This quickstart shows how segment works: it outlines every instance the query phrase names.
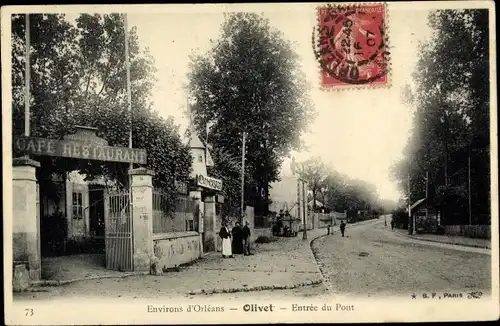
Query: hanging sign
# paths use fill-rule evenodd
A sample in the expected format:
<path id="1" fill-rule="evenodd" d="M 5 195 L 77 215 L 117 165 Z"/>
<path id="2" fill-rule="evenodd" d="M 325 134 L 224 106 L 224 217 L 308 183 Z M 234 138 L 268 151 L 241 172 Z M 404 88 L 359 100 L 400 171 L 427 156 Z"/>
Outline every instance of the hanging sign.
<path id="1" fill-rule="evenodd" d="M 122 147 L 116 147 L 108 146 L 108 142 L 104 139 L 97 136 L 97 128 L 85 126 L 75 126 L 76 133 L 69 135 L 65 135 L 63 140 L 31 137 L 14 137 L 14 149 L 20 152 L 38 155 L 55 156 L 81 159 L 107 161 L 118 162 L 143 164 L 147 164 L 147 152 L 143 149 L 138 149 Z"/>
<path id="2" fill-rule="evenodd" d="M 14 139 L 14 147 L 17 151 L 37 155 L 55 156 L 82 159 L 130 163 L 147 164 L 147 150 L 121 147 L 102 146 L 94 143 L 90 143 L 74 140 L 59 140 L 42 138 L 28 137 L 19 137 Z"/>
<path id="3" fill-rule="evenodd" d="M 196 185 L 202 187 L 212 189 L 218 191 L 222 191 L 222 180 L 209 177 L 202 175 L 197 175 L 196 180 Z"/>

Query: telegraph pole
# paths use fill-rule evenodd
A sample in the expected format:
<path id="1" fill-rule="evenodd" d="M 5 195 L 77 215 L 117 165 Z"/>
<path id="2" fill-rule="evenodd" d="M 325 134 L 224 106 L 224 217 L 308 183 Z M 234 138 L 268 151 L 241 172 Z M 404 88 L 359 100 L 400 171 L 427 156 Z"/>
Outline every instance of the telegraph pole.
<path id="1" fill-rule="evenodd" d="M 29 14 L 26 14 L 25 21 L 25 41 L 26 45 L 25 54 L 25 111 L 24 132 L 24 136 L 29 137 L 30 135 L 30 23 Z"/>
<path id="2" fill-rule="evenodd" d="M 302 200 L 304 204 L 303 214 L 304 218 L 303 240 L 307 240 L 307 217 L 308 211 L 307 204 L 308 206 L 307 197 L 307 190 L 306 183 L 304 182 L 302 182 Z"/>
<path id="3" fill-rule="evenodd" d="M 411 207 L 411 196 L 410 177 L 410 170 L 408 173 L 408 234 L 411 235 L 412 235 L 413 232 L 412 227 Z"/>
<path id="4" fill-rule="evenodd" d="M 303 225 L 303 228 L 305 228 L 303 221 L 302 207 L 301 200 L 302 196 L 301 194 L 302 190 L 301 183 L 302 183 L 301 179 L 298 179 L 297 182 L 297 219 L 299 219 Z M 290 227 L 292 226 L 292 222 L 290 222 Z"/>
<path id="5" fill-rule="evenodd" d="M 425 197 L 427 200 L 428 196 L 428 185 L 429 185 L 428 181 L 429 177 L 428 175 L 428 171 L 426 171 L 426 179 L 425 177 L 426 182 Z"/>
<path id="6" fill-rule="evenodd" d="M 469 149 L 468 162 L 468 195 L 469 217 L 469 225 L 472 225 L 472 219 L 471 208 L 472 210 L 471 201 L 471 153 Z"/>
<path id="7" fill-rule="evenodd" d="M 128 25 L 127 18 L 127 14 L 125 14 L 124 17 L 125 52 L 126 81 L 127 95 L 129 118 L 129 148 L 132 148 L 132 116 L 131 95 L 131 82 L 130 71 L 129 48 Z M 133 169 L 133 163 L 130 163 L 130 169 Z"/>
<path id="8" fill-rule="evenodd" d="M 242 140 L 242 162 L 241 167 L 242 165 L 241 172 L 241 212 L 240 222 L 241 224 L 243 218 L 244 212 L 244 186 L 245 166 L 245 155 L 246 137 L 246 133 L 247 132 L 243 131 Z"/>

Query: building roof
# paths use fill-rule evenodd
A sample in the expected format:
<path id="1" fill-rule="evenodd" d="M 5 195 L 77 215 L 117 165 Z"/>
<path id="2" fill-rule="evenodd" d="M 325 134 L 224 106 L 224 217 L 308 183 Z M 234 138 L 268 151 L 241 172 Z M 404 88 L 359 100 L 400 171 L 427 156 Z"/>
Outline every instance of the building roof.
<path id="1" fill-rule="evenodd" d="M 193 149 L 194 148 L 196 148 L 205 149 L 205 145 L 204 145 L 196 134 L 195 132 L 192 132 L 189 141 L 189 147 Z"/>
<path id="2" fill-rule="evenodd" d="M 317 200 L 315 201 L 316 203 L 316 207 L 323 207 L 324 205 L 323 203 Z M 308 202 L 308 205 L 312 207 L 313 205 L 313 200 L 312 200 Z"/>
<path id="3" fill-rule="evenodd" d="M 413 204 L 411 205 L 410 209 L 412 210 L 417 207 L 421 205 L 426 199 L 427 198 L 423 198 L 419 200 L 418 200 Z"/>

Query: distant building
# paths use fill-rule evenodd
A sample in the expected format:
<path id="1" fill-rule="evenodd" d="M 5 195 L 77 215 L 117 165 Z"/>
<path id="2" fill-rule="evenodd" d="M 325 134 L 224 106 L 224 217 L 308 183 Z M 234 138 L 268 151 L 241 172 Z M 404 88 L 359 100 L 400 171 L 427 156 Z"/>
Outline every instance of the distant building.
<path id="1" fill-rule="evenodd" d="M 271 203 L 269 206 L 269 211 L 275 212 L 277 213 L 281 210 L 288 210 L 291 216 L 298 217 L 297 194 L 297 185 L 299 181 L 299 178 L 295 176 L 282 176 L 280 181 L 270 184 L 269 196 Z"/>
<path id="2" fill-rule="evenodd" d="M 415 219 L 415 227 L 417 232 L 435 232 L 437 228 L 440 224 L 440 218 L 438 209 L 437 205 L 434 201 L 429 198 L 422 198 L 411 205 L 410 209 L 412 217 Z"/>

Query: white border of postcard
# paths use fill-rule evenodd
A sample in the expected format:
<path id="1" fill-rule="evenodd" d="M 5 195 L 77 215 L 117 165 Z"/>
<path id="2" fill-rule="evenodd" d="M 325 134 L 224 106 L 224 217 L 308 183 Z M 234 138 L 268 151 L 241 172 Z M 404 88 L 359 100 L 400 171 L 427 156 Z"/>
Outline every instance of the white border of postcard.
<path id="1" fill-rule="evenodd" d="M 11 175 L 12 171 L 11 142 L 11 69 L 10 56 L 11 14 L 31 12 L 35 13 L 50 12 L 73 13 L 86 12 L 181 13 L 194 10 L 201 10 L 205 13 L 225 11 L 257 11 L 300 10 L 311 11 L 311 19 L 314 19 L 314 9 L 319 3 L 299 4 L 264 4 L 184 5 L 121 5 L 79 6 L 18 6 L 2 7 L 2 78 L 3 164 L 4 251 L 5 323 L 22 325 L 35 324 L 148 324 L 159 323 L 164 324 L 201 323 L 205 324 L 250 323 L 281 323 L 360 322 L 435 321 L 496 320 L 499 316 L 499 283 L 498 188 L 496 80 L 496 62 L 495 7 L 493 1 L 447 1 L 443 2 L 387 3 L 391 11 L 412 8 L 438 9 L 469 8 L 488 8 L 490 12 L 490 57 L 491 95 L 490 100 L 491 142 L 492 222 L 492 252 L 491 256 L 492 294 L 479 300 L 439 301 L 439 303 L 420 300 L 418 302 L 403 298 L 369 300 L 361 298 L 345 298 L 337 297 L 329 302 L 306 298 L 296 302 L 283 301 L 262 303 L 288 307 L 291 303 L 310 304 L 321 306 L 326 303 L 333 305 L 337 303 L 355 304 L 355 311 L 347 313 L 324 312 L 310 313 L 293 313 L 277 309 L 273 312 L 243 313 L 241 308 L 244 304 L 260 302 L 245 299 L 240 301 L 216 301 L 207 297 L 196 297 L 190 300 L 176 300 L 175 305 L 207 304 L 227 307 L 223 313 L 167 313 L 155 314 L 147 313 L 147 304 L 168 305 L 168 300 L 89 299 L 83 298 L 67 300 L 57 300 L 12 302 L 12 194 Z M 36 313 L 27 317 L 26 309 L 33 309 Z M 229 307 L 240 308 L 238 312 L 230 312 Z M 232 318 L 233 314 L 238 314 L 238 318 Z"/>

